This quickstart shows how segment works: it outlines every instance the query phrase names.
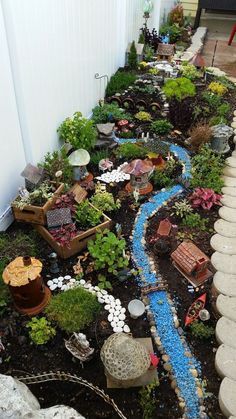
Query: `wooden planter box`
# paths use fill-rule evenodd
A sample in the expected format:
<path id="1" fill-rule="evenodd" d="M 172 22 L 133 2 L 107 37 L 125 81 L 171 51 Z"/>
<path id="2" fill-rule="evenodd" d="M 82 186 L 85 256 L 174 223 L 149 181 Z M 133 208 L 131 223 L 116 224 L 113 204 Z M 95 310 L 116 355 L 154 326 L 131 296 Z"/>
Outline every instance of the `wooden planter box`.
<path id="1" fill-rule="evenodd" d="M 53 205 L 58 197 L 62 192 L 64 188 L 64 184 L 60 184 L 56 191 L 55 190 L 54 194 L 42 207 L 38 206 L 30 205 L 26 205 L 23 210 L 22 210 L 18 208 L 12 204 L 12 210 L 15 220 L 23 222 L 44 225 L 46 224 L 46 214 L 48 210 L 50 210 Z"/>
<path id="2" fill-rule="evenodd" d="M 56 241 L 50 233 L 44 226 L 38 225 L 34 225 L 34 227 L 37 231 L 50 245 L 54 250 L 62 259 L 66 259 L 77 254 L 82 250 L 85 249 L 89 240 L 94 238 L 98 230 L 110 229 L 112 225 L 112 220 L 104 214 L 103 215 L 104 221 L 100 224 L 86 231 L 81 233 L 75 237 L 71 240 L 70 247 L 62 246 L 56 242 Z"/>

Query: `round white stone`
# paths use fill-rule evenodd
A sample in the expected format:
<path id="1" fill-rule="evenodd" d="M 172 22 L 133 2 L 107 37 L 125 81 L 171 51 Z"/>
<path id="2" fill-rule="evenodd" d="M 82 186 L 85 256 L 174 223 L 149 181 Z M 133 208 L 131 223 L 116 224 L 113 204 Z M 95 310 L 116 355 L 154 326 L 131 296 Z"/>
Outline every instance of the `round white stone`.
<path id="1" fill-rule="evenodd" d="M 57 289 L 57 284 L 54 284 L 50 286 L 50 290 L 53 291 L 56 289 Z"/>
<path id="2" fill-rule="evenodd" d="M 236 351 L 236 323 L 233 321 L 223 316 L 218 321 L 216 325 L 215 334 L 216 334 L 216 338 L 219 344 L 224 344 L 235 349 Z"/>
<path id="3" fill-rule="evenodd" d="M 114 314 L 115 316 L 119 316 L 120 312 L 121 311 L 116 310 L 116 307 L 115 310 Z"/>
<path id="4" fill-rule="evenodd" d="M 121 303 L 120 299 L 116 299 L 115 301 L 116 305 L 121 305 Z"/>
<path id="5" fill-rule="evenodd" d="M 235 321 L 236 323 L 236 297 L 230 297 L 220 294 L 217 299 L 216 303 L 216 307 L 221 316 L 224 316 L 231 320 Z"/>
<path id="6" fill-rule="evenodd" d="M 76 281 L 76 279 L 75 278 L 71 278 L 69 282 L 71 283 L 75 283 Z"/>
<path id="7" fill-rule="evenodd" d="M 124 313 L 120 313 L 122 314 L 119 314 L 118 318 L 119 316 L 119 320 L 123 320 L 121 321 L 125 320 L 126 317 Z"/>
<path id="8" fill-rule="evenodd" d="M 227 176 L 222 176 L 223 182 L 224 182 L 224 186 L 229 187 L 236 187 L 236 178 Z"/>
<path id="9" fill-rule="evenodd" d="M 57 286 L 60 290 L 62 288 L 63 284 L 62 282 L 58 282 Z"/>
<path id="10" fill-rule="evenodd" d="M 99 290 L 97 293 L 97 297 L 99 297 L 103 298 L 103 296 L 101 292 Z"/>
<path id="11" fill-rule="evenodd" d="M 217 271 L 213 279 L 213 284 L 219 294 L 227 295 L 228 296 L 232 296 L 236 297 L 236 275 L 229 274 L 219 271 Z"/>
<path id="12" fill-rule="evenodd" d="M 108 293 L 106 290 L 102 289 L 101 292 L 103 295 L 107 295 Z"/>
<path id="13" fill-rule="evenodd" d="M 58 278 L 59 281 L 63 281 L 64 279 L 65 278 L 61 276 L 59 277 Z"/>
<path id="14" fill-rule="evenodd" d="M 108 316 L 108 320 L 109 322 L 113 321 L 113 315 L 111 312 Z"/>
<path id="15" fill-rule="evenodd" d="M 122 312 L 120 313 L 125 313 L 126 311 L 126 310 L 123 306 L 120 311 Z"/>
<path id="16" fill-rule="evenodd" d="M 64 283 L 64 285 L 62 285 L 61 290 L 63 291 L 67 289 L 67 287 Z"/>
<path id="17" fill-rule="evenodd" d="M 59 278 L 55 278 L 51 281 L 54 281 L 52 282 L 56 284 L 60 281 Z"/>
<path id="18" fill-rule="evenodd" d="M 95 291 L 100 291 L 100 288 L 97 286 L 94 287 Z"/>
<path id="19" fill-rule="evenodd" d="M 223 170 L 223 175 L 231 177 L 236 177 L 236 169 L 235 167 L 225 166 L 225 168 Z"/>
<path id="20" fill-rule="evenodd" d="M 119 320 L 120 319 L 116 316 L 114 316 L 113 320 L 117 323 Z"/>
<path id="21" fill-rule="evenodd" d="M 220 234 L 216 234 L 212 236 L 210 242 L 212 248 L 217 251 L 224 254 L 231 255 L 236 255 L 236 238 L 230 238 L 223 236 L 220 235 Z"/>
<path id="22" fill-rule="evenodd" d="M 124 325 L 124 328 L 123 329 L 125 333 L 130 333 L 130 329 L 128 325 Z"/>
<path id="23" fill-rule="evenodd" d="M 78 282 L 82 285 L 85 285 L 86 281 L 83 279 L 82 279 Z"/>
<path id="24" fill-rule="evenodd" d="M 98 297 L 98 302 L 102 304 L 104 303 L 104 299 L 100 297 Z"/>
<path id="25" fill-rule="evenodd" d="M 226 255 L 218 252 L 214 252 L 211 258 L 211 260 L 212 264 L 216 270 L 231 274 L 236 274 L 236 260 L 235 256 L 230 255 Z"/>
<path id="26" fill-rule="evenodd" d="M 112 321 L 111 324 L 112 329 L 113 328 L 116 327 L 116 322 Z"/>
<path id="27" fill-rule="evenodd" d="M 63 277 L 65 278 L 63 279 L 67 280 L 71 279 L 71 276 L 69 275 L 67 275 Z"/>
<path id="28" fill-rule="evenodd" d="M 226 186 L 222 188 L 222 193 L 225 194 L 235 197 L 236 197 L 236 188 L 234 187 L 232 187 Z"/>
<path id="29" fill-rule="evenodd" d="M 220 217 L 227 221 L 231 222 L 232 223 L 236 223 L 236 210 L 232 208 L 229 208 L 225 206 L 222 206 L 219 211 L 219 213 Z"/>
<path id="30" fill-rule="evenodd" d="M 236 197 L 235 197 L 228 195 L 224 194 L 221 198 L 220 200 L 223 205 L 227 207 L 236 209 Z"/>
<path id="31" fill-rule="evenodd" d="M 123 331 L 122 327 L 117 326 L 113 328 L 114 333 L 119 333 Z"/>
<path id="32" fill-rule="evenodd" d="M 115 309 L 114 308 L 110 308 L 109 311 L 109 313 L 114 313 L 115 311 Z"/>
<path id="33" fill-rule="evenodd" d="M 53 281 L 52 280 L 48 280 L 50 281 L 47 281 L 47 284 L 49 287 L 53 285 Z"/>
<path id="34" fill-rule="evenodd" d="M 124 325 L 124 321 L 119 320 L 117 324 L 119 328 L 120 327 L 123 327 Z"/>
<path id="35" fill-rule="evenodd" d="M 110 301 L 114 301 L 115 300 L 113 296 L 111 295 L 109 295 L 109 297 Z"/>
<path id="36" fill-rule="evenodd" d="M 223 413 L 227 418 L 230 416 L 236 416 L 236 396 L 235 398 L 236 390 L 236 382 L 233 380 L 226 377 L 225 377 L 222 382 L 220 387 L 219 396 L 219 401 L 220 407 Z"/>
<path id="37" fill-rule="evenodd" d="M 111 308 L 109 304 L 105 305 L 104 309 L 105 307 L 105 310 L 110 310 L 110 308 Z"/>
<path id="38" fill-rule="evenodd" d="M 85 283 L 84 286 L 85 290 L 86 289 L 90 288 L 88 283 Z"/>
<path id="39" fill-rule="evenodd" d="M 114 301 L 111 301 L 110 306 L 111 304 L 111 307 L 115 308 L 116 305 Z"/>
<path id="40" fill-rule="evenodd" d="M 225 161 L 227 165 L 231 167 L 236 168 L 236 158 L 232 157 L 228 157 Z"/>
<path id="41" fill-rule="evenodd" d="M 216 369 L 218 373 L 221 377 L 226 377 L 231 379 L 236 380 L 236 349 L 230 347 L 224 344 L 222 344 L 218 349 L 216 353 L 215 359 L 215 363 Z"/>

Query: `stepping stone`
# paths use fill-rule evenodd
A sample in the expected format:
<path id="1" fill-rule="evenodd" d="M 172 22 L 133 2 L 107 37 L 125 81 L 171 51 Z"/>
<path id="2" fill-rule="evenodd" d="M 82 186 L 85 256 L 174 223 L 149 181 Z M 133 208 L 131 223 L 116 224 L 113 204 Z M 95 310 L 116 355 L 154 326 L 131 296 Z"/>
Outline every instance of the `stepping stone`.
<path id="1" fill-rule="evenodd" d="M 236 223 L 232 223 L 224 220 L 225 219 L 218 219 L 214 224 L 214 228 L 216 232 L 222 236 L 229 237 L 236 237 Z"/>
<path id="2" fill-rule="evenodd" d="M 222 176 L 222 180 L 223 180 L 225 186 L 232 187 L 236 187 L 236 178 L 227 176 Z"/>
<path id="3" fill-rule="evenodd" d="M 227 207 L 234 208 L 236 209 L 236 197 L 231 196 L 226 194 L 224 194 L 221 198 L 220 200 L 223 205 Z"/>
<path id="4" fill-rule="evenodd" d="M 211 247 L 215 250 L 221 253 L 229 255 L 236 255 L 236 238 L 230 238 L 223 236 L 220 235 L 220 234 L 216 234 L 212 236 L 210 240 Z"/>
<path id="5" fill-rule="evenodd" d="M 236 168 L 234 167 L 226 166 L 223 170 L 223 175 L 231 177 L 236 177 Z"/>
<path id="6" fill-rule="evenodd" d="M 236 168 L 236 158 L 232 157 L 228 157 L 225 161 L 227 165 L 231 167 Z"/>
<path id="7" fill-rule="evenodd" d="M 217 271 L 219 271 L 230 274 L 236 275 L 236 259 L 235 255 L 226 255 L 215 251 L 211 257 L 211 262 L 214 267 Z"/>
<path id="8" fill-rule="evenodd" d="M 225 194 L 235 197 L 236 197 L 236 187 L 228 187 L 226 186 L 222 188 L 222 193 Z"/>
<path id="9" fill-rule="evenodd" d="M 217 271 L 213 279 L 213 284 L 218 293 L 218 294 L 222 294 L 228 296 L 232 296 L 236 297 L 236 275 L 229 274 L 219 271 Z"/>
<path id="10" fill-rule="evenodd" d="M 220 345 L 224 344 L 236 350 L 236 323 L 233 321 L 225 317 L 221 317 L 217 322 L 215 332 L 217 341 Z"/>
<path id="11" fill-rule="evenodd" d="M 219 211 L 219 216 L 225 220 L 230 222 L 232 223 L 236 223 L 236 210 L 232 208 L 229 208 L 225 206 L 222 206 Z"/>
<path id="12" fill-rule="evenodd" d="M 230 416 L 235 416 L 236 414 L 236 399 L 235 395 L 236 393 L 236 381 L 233 380 L 226 377 L 225 377 L 221 383 L 220 389 L 219 392 L 219 402 L 222 413 L 228 418 Z"/>
<path id="13" fill-rule="evenodd" d="M 217 299 L 216 303 L 216 307 L 218 311 L 221 316 L 224 316 L 236 322 L 236 297 L 230 297 L 220 294 Z"/>
<path id="14" fill-rule="evenodd" d="M 218 373 L 221 377 L 226 377 L 231 379 L 236 380 L 236 349 L 230 347 L 226 345 L 222 344 L 218 349 L 216 353 L 215 360 L 215 366 Z"/>

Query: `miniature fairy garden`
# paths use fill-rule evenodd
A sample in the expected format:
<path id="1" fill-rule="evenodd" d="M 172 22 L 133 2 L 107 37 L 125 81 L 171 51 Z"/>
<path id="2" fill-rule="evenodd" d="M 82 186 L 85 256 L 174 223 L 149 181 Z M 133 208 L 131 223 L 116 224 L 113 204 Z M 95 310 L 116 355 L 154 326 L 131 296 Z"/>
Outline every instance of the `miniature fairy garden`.
<path id="1" fill-rule="evenodd" d="M 183 19 L 183 12 L 179 4 L 170 13 L 167 24 L 162 27 L 158 36 L 155 30 L 149 31 L 146 24 L 142 28 L 138 45 L 143 44 L 142 53 L 137 54 L 137 45 L 132 43 L 127 54 L 127 64 L 113 75 L 107 85 L 105 98 L 95 107 L 90 121 L 77 111 L 58 126 L 59 149 L 46 155 L 38 165 L 28 164 L 21 174 L 26 185 L 19 187 L 19 194 L 11 204 L 15 220 L 7 232 L 0 235 L 1 270 L 0 297 L 0 354 L 1 372 L 16 377 L 31 376 L 31 391 L 39 398 L 42 408 L 64 403 L 74 408 L 87 418 L 194 418 L 223 418 L 218 403 L 219 379 L 214 368 L 214 358 L 217 346 L 214 334 L 217 317 L 211 279 L 215 272 L 210 260 L 213 251 L 210 244 L 221 203 L 222 175 L 225 159 L 233 148 L 231 123 L 236 103 L 234 85 L 225 77 L 218 77 L 207 71 L 200 53 L 189 63 L 180 61 L 181 52 L 191 43 L 191 27 Z M 88 381 L 93 387 L 80 386 L 74 382 L 49 381 L 46 374 L 59 372 Z M 37 383 L 37 376 L 46 373 L 45 380 Z M 93 385 L 103 389 L 107 396 L 94 390 Z"/>

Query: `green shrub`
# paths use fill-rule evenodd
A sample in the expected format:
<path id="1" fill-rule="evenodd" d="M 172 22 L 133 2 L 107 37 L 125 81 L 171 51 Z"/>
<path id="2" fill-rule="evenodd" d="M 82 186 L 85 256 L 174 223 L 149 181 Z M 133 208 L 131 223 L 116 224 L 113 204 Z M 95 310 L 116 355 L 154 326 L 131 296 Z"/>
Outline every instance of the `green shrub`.
<path id="1" fill-rule="evenodd" d="M 143 111 L 139 111 L 139 112 L 135 114 L 135 118 L 139 120 L 140 121 L 147 121 L 145 122 L 151 121 L 152 118 L 151 117 L 150 113 Z"/>
<path id="2" fill-rule="evenodd" d="M 99 150 L 95 152 L 93 152 L 90 156 L 90 163 L 94 165 L 98 165 L 100 161 L 100 160 L 108 158 L 108 152 L 105 148 L 104 150 Z"/>
<path id="3" fill-rule="evenodd" d="M 169 188 L 169 187 L 173 186 L 174 182 L 165 172 L 166 171 L 158 170 L 154 170 L 151 176 L 151 181 L 154 185 L 156 189 Z"/>
<path id="4" fill-rule="evenodd" d="M 66 118 L 64 122 L 59 126 L 58 131 L 60 138 L 67 142 L 71 144 L 73 148 L 78 149 L 82 148 L 90 151 L 94 147 L 96 142 L 97 134 L 96 130 L 93 125 L 93 121 L 83 117 L 81 112 L 75 112 L 72 118 Z"/>
<path id="5" fill-rule="evenodd" d="M 163 36 L 169 34 L 170 38 L 170 42 L 171 44 L 175 43 L 181 38 L 183 30 L 177 25 L 170 25 L 167 23 L 166 23 L 162 25 L 159 30 L 159 34 Z"/>
<path id="6" fill-rule="evenodd" d="M 145 59 L 148 63 L 149 62 L 153 61 L 154 51 L 154 49 L 149 45 L 145 45 L 144 52 Z"/>
<path id="7" fill-rule="evenodd" d="M 202 231 L 205 231 L 206 229 L 207 220 L 203 218 L 197 213 L 190 213 L 185 216 L 182 221 L 183 225 L 184 225 L 190 228 L 197 228 Z"/>
<path id="8" fill-rule="evenodd" d="M 102 212 L 98 210 L 97 210 L 90 205 L 88 200 L 85 200 L 76 206 L 75 218 L 80 228 L 85 229 L 96 226 L 100 224 L 102 216 Z"/>
<path id="9" fill-rule="evenodd" d="M 159 71 L 157 68 L 150 68 L 148 71 L 148 73 L 155 76 L 156 75 L 158 75 Z"/>
<path id="10" fill-rule="evenodd" d="M 133 70 L 137 68 L 137 52 L 135 44 L 135 42 L 134 40 L 131 44 L 130 51 L 128 55 L 128 62 L 129 68 Z"/>
<path id="11" fill-rule="evenodd" d="M 147 153 L 147 150 L 143 147 L 133 143 L 128 142 L 123 144 L 122 144 L 116 149 L 115 154 L 126 159 L 137 159 L 141 158 L 141 159 L 145 157 Z"/>
<path id="12" fill-rule="evenodd" d="M 138 43 L 141 44 L 145 44 L 145 38 L 143 33 L 141 32 L 139 35 Z"/>
<path id="13" fill-rule="evenodd" d="M 180 78 L 172 79 L 166 80 L 163 90 L 164 93 L 168 99 L 176 99 L 177 101 L 181 101 L 188 97 L 191 97 L 196 95 L 196 89 L 193 83 L 188 79 L 184 77 Z"/>
<path id="14" fill-rule="evenodd" d="M 215 116 L 211 118 L 210 117 L 209 124 L 211 126 L 213 126 L 221 124 L 227 124 L 227 119 L 225 117 L 221 116 Z"/>
<path id="15" fill-rule="evenodd" d="M 207 188 L 213 189 L 216 193 L 221 193 L 221 189 L 224 183 L 221 178 L 222 174 L 222 170 L 224 165 L 222 158 L 214 153 L 212 149 L 207 144 L 200 149 L 200 152 L 191 159 L 192 167 L 191 174 L 192 172 L 192 177 L 190 181 L 190 186 L 194 189 L 198 187 Z"/>
<path id="16" fill-rule="evenodd" d="M 95 240 L 90 240 L 88 243 L 88 248 L 90 255 L 94 258 L 95 262 L 95 270 L 106 268 L 110 274 L 111 272 L 114 276 L 118 274 L 118 270 L 128 266 L 128 259 L 124 255 L 126 244 L 125 239 L 119 239 L 114 233 L 107 230 L 105 230 L 96 234 Z"/>
<path id="17" fill-rule="evenodd" d="M 195 322 L 191 323 L 189 327 L 192 335 L 197 338 L 200 339 L 209 339 L 209 338 L 214 336 L 215 332 L 213 327 L 208 326 L 203 323 L 198 321 L 193 321 Z"/>
<path id="18" fill-rule="evenodd" d="M 208 104 L 211 110 L 217 110 L 222 103 L 222 97 L 219 96 L 213 93 L 211 93 L 206 91 L 202 93 L 202 97 L 204 101 Z"/>
<path id="19" fill-rule="evenodd" d="M 29 334 L 30 337 L 33 342 L 37 345 L 41 345 L 45 344 L 56 335 L 56 329 L 52 327 L 50 322 L 44 317 L 40 318 L 33 317 L 27 324 L 26 327 L 30 329 Z"/>
<path id="20" fill-rule="evenodd" d="M 45 172 L 49 176 L 50 180 L 58 182 L 58 180 L 66 184 L 70 184 L 72 182 L 73 176 L 73 169 L 69 162 L 65 149 L 62 146 L 62 149 L 58 151 L 53 151 L 52 153 L 48 152 L 44 157 L 44 161 L 37 166 L 44 168 Z M 59 177 L 55 176 L 60 170 L 63 174 Z"/>
<path id="21" fill-rule="evenodd" d="M 112 194 L 106 191 L 96 191 L 94 195 L 93 195 L 91 199 L 91 203 L 98 209 L 103 212 L 110 212 L 120 208 L 120 202 L 118 198 L 115 202 L 115 200 Z"/>
<path id="22" fill-rule="evenodd" d="M 97 297 L 84 289 L 80 287 L 77 287 L 58 294 L 52 297 L 45 311 L 49 319 L 56 322 L 61 329 L 69 333 L 78 332 L 90 324 L 98 313 L 100 309 L 100 305 L 97 301 Z"/>
<path id="23" fill-rule="evenodd" d="M 117 121 L 123 119 L 132 120 L 131 115 L 127 113 L 116 104 L 105 104 L 102 106 L 97 106 L 91 111 L 93 112 L 92 119 L 94 123 L 94 124 L 105 123 L 109 122 L 110 121 Z"/>
<path id="24" fill-rule="evenodd" d="M 169 133 L 173 128 L 173 126 L 169 121 L 164 119 L 159 119 L 161 120 L 154 121 L 151 126 L 151 129 L 155 134 L 160 135 L 165 135 Z"/>
<path id="25" fill-rule="evenodd" d="M 106 90 L 106 94 L 107 96 L 111 96 L 117 93 L 121 92 L 126 89 L 136 81 L 137 76 L 131 72 L 119 71 L 117 71 L 110 79 L 107 86 Z"/>
<path id="26" fill-rule="evenodd" d="M 215 83 L 214 81 L 209 84 L 208 89 L 213 93 L 219 96 L 223 96 L 228 90 L 226 86 L 220 83 L 216 82 Z"/>
<path id="27" fill-rule="evenodd" d="M 193 210 L 192 206 L 190 205 L 186 199 L 181 200 L 183 201 L 179 201 L 175 202 L 175 203 L 172 208 L 173 209 L 173 213 L 170 215 L 173 215 L 174 214 L 182 219 L 191 213 Z"/>
<path id="28" fill-rule="evenodd" d="M 223 103 L 218 107 L 217 112 L 218 116 L 225 117 L 229 114 L 231 108 L 229 104 L 225 102 Z"/>
<path id="29" fill-rule="evenodd" d="M 199 72 L 193 64 L 189 64 L 188 62 L 183 62 L 181 66 L 180 71 L 183 77 L 185 77 L 193 81 L 200 77 L 200 73 Z"/>

